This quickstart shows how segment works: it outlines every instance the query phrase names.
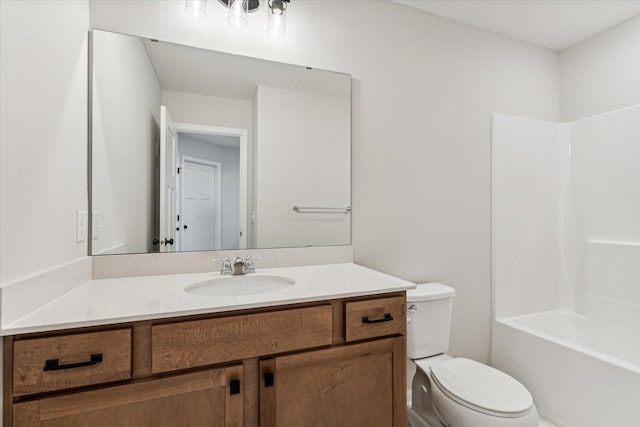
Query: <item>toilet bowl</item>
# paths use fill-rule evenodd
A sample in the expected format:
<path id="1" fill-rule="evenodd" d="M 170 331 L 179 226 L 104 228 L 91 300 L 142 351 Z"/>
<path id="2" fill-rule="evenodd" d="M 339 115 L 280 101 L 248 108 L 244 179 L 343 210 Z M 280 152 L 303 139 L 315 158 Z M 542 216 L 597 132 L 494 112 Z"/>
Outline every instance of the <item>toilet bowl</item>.
<path id="1" fill-rule="evenodd" d="M 514 378 L 492 367 L 464 358 L 452 358 L 445 353 L 448 348 L 452 301 L 455 294 L 453 289 L 441 284 L 432 283 L 418 285 L 417 289 L 407 292 L 408 317 L 407 340 L 408 371 L 415 371 L 408 388 L 408 425 L 414 427 L 538 427 L 538 418 L 536 407 L 528 390 Z"/>

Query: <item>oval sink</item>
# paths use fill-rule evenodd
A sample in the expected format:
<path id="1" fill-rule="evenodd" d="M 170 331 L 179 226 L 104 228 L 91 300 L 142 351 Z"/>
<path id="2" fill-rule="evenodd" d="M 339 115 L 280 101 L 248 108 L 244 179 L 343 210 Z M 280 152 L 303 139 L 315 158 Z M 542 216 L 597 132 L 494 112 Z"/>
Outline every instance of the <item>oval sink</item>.
<path id="1" fill-rule="evenodd" d="M 209 296 L 234 296 L 247 295 L 271 292 L 289 287 L 295 284 L 295 280 L 286 277 L 276 276 L 253 275 L 249 276 L 241 276 L 216 278 L 192 284 L 185 288 L 186 292 L 194 295 Z"/>

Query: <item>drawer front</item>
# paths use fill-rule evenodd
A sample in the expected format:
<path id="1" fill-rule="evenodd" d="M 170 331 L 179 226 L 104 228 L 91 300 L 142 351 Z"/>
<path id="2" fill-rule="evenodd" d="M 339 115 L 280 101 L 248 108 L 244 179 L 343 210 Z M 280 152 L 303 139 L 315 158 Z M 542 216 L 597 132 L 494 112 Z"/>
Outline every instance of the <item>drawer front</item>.
<path id="1" fill-rule="evenodd" d="M 406 329 L 406 311 L 405 307 L 406 303 L 405 296 L 384 298 L 362 301 L 345 303 L 345 338 L 346 342 L 376 337 L 398 334 L 404 334 Z"/>
<path id="2" fill-rule="evenodd" d="M 332 344 L 332 309 L 330 304 L 322 306 L 225 317 L 220 318 L 158 325 L 152 326 L 152 372 L 157 373 L 208 365 L 285 352 L 328 345 Z"/>
<path id="3" fill-rule="evenodd" d="M 129 379 L 131 375 L 131 329 L 122 329 L 118 330 L 14 341 L 13 364 L 13 387 L 15 396 L 46 392 Z"/>
<path id="4" fill-rule="evenodd" d="M 13 405 L 13 427 L 201 427 L 241 427 L 243 423 L 243 411 L 242 364 L 225 368 L 197 372 L 107 387 L 19 402 Z M 232 380 L 239 380 L 240 387 L 237 393 L 230 394 Z"/>

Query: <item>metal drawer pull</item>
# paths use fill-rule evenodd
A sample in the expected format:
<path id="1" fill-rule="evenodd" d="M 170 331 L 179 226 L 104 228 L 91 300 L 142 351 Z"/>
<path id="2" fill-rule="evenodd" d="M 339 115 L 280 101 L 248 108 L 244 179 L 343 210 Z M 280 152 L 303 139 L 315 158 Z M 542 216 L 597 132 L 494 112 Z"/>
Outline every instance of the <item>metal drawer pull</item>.
<path id="1" fill-rule="evenodd" d="M 264 375 L 264 387 L 272 387 L 274 384 L 274 373 L 272 372 L 265 372 Z"/>
<path id="2" fill-rule="evenodd" d="M 362 319 L 362 323 L 367 324 L 380 323 L 382 322 L 393 321 L 394 319 L 390 313 L 384 313 L 384 318 L 375 320 L 370 320 L 368 316 L 363 317 Z"/>
<path id="3" fill-rule="evenodd" d="M 238 379 L 234 379 L 230 380 L 230 395 L 240 394 L 240 380 Z"/>
<path id="4" fill-rule="evenodd" d="M 94 365 L 103 362 L 103 356 L 100 352 L 100 354 L 92 354 L 89 361 L 68 364 L 62 365 L 59 364 L 59 359 L 54 359 L 46 360 L 45 365 L 42 371 L 47 371 L 67 369 L 77 368 L 82 367 Z"/>

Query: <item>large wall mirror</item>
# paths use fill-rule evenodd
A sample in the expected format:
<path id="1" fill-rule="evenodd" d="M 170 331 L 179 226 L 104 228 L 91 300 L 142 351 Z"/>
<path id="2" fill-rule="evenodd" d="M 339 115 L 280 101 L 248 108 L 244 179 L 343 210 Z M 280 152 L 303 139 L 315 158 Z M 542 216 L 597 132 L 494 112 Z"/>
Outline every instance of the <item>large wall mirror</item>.
<path id="1" fill-rule="evenodd" d="M 349 75 L 239 56 L 104 31 L 93 30 L 92 37 L 91 144 L 91 255 L 111 254 L 344 245 L 350 244 L 351 80 Z"/>

